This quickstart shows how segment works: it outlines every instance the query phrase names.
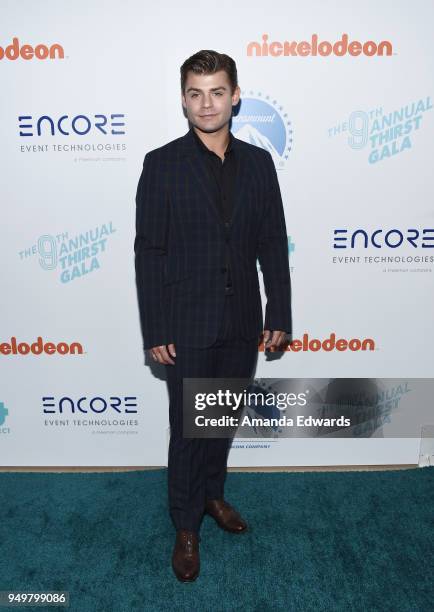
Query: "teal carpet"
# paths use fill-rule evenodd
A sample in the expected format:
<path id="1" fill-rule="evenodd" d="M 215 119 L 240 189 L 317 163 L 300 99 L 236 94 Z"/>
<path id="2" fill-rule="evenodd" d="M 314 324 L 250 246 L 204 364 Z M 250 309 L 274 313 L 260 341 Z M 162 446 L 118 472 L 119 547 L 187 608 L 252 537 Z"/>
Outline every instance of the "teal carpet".
<path id="1" fill-rule="evenodd" d="M 225 496 L 249 521 L 251 532 L 236 536 L 220 530 L 210 516 L 203 519 L 201 531 L 201 574 L 196 582 L 188 584 L 178 582 L 172 572 L 170 560 L 174 539 L 174 530 L 167 511 L 166 470 L 109 474 L 105 473 L 64 474 L 0 473 L 1 492 L 0 553 L 0 590 L 69 590 L 71 603 L 69 608 L 27 607 L 22 610 L 66 610 L 71 612 L 194 611 L 258 611 L 431 612 L 434 608 L 433 571 L 433 549 L 434 467 L 379 472 L 307 473 L 228 473 Z"/>

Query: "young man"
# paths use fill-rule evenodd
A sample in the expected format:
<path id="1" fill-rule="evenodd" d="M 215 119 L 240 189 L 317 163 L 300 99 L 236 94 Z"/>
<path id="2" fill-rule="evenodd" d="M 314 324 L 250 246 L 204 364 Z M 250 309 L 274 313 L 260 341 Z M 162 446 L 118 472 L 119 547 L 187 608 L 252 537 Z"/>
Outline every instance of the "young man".
<path id="1" fill-rule="evenodd" d="M 186 134 L 146 154 L 136 196 L 136 236 L 134 246 L 139 308 L 144 344 L 154 360 L 165 365 L 169 394 L 170 441 L 168 463 L 168 493 L 170 514 L 177 530 L 171 565 L 179 581 L 193 581 L 199 574 L 199 527 L 204 512 L 210 514 L 221 528 L 236 534 L 244 532 L 248 526 L 238 512 L 223 497 L 230 439 L 184 439 L 182 428 L 183 378 L 248 378 L 253 374 L 257 358 L 259 337 L 263 331 L 266 348 L 278 349 L 291 331 L 291 290 L 284 211 L 275 167 L 270 152 L 235 138 L 229 130 L 233 108 L 238 104 L 240 96 L 235 62 L 227 55 L 203 49 L 185 61 L 181 68 L 181 99 L 191 127 Z M 257 269 L 257 258 L 261 267 L 267 299 L 264 329 Z"/>

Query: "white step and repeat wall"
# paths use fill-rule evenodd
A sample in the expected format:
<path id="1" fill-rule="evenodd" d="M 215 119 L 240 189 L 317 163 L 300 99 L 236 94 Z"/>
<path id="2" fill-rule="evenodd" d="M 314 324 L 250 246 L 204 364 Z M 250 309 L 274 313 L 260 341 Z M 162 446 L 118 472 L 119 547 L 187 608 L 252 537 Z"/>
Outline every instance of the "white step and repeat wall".
<path id="1" fill-rule="evenodd" d="M 235 136 L 271 150 L 274 158 L 285 205 L 293 292 L 294 338 L 300 340 L 304 350 L 286 352 L 281 360 L 268 361 L 259 353 L 257 377 L 344 378 L 432 377 L 434 224 L 433 126 L 434 74 L 432 43 L 433 4 L 428 2 L 384 1 L 289 1 L 232 3 L 225 0 L 205 8 L 190 0 L 176 2 L 15 0 L 1 3 L 0 50 L 1 105 L 1 197 L 0 460 L 4 466 L 167 465 L 168 399 L 162 371 L 144 360 L 137 307 L 134 268 L 135 194 L 145 152 L 186 133 L 188 126 L 181 107 L 179 68 L 185 59 L 200 49 L 212 49 L 232 55 L 237 64 L 243 104 L 231 128 Z M 230 466 L 418 463 L 419 439 L 383 439 L 375 436 L 368 439 L 270 439 L 255 442 L 235 441 L 229 459 Z M 331 351 L 321 344 L 333 334 L 336 342 Z"/>

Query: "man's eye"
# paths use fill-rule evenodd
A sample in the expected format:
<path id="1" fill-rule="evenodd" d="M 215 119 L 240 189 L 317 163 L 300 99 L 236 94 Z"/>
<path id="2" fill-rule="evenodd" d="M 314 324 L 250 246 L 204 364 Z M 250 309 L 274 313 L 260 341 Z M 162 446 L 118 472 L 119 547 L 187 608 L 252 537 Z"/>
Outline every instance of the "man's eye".
<path id="1" fill-rule="evenodd" d="M 199 95 L 198 93 L 194 93 L 189 97 L 193 98 L 197 97 Z M 221 96 L 224 94 L 221 92 L 214 92 L 216 96 Z"/>

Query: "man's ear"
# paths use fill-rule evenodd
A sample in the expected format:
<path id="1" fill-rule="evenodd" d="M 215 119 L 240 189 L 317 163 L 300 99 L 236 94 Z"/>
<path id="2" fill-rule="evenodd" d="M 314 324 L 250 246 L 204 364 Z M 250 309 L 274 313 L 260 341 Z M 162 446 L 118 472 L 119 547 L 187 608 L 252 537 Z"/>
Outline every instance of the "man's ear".
<path id="1" fill-rule="evenodd" d="M 232 105 L 235 106 L 238 104 L 240 97 L 241 91 L 239 86 L 237 85 L 232 96 Z"/>

